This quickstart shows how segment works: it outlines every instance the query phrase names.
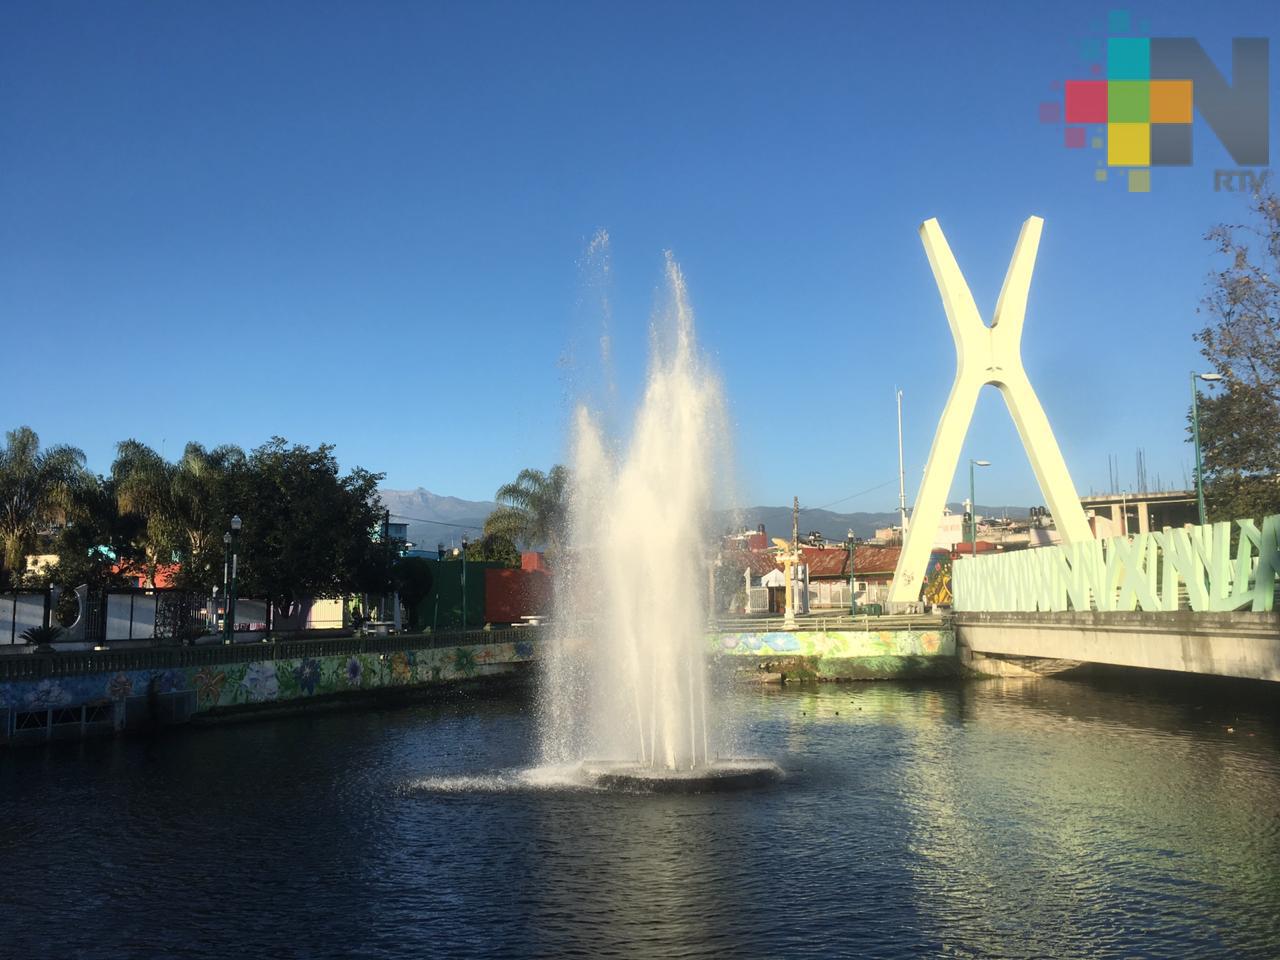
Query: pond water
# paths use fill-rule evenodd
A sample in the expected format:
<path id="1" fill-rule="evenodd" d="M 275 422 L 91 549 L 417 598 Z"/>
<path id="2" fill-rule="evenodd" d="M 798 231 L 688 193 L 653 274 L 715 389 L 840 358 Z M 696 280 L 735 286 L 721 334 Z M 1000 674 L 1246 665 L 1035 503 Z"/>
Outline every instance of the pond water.
<path id="1" fill-rule="evenodd" d="M 173 732 L 152 740 L 113 740 L 0 752 L 0 865 L 5 873 L 0 952 L 9 957 L 797 957 L 1258 957 L 1280 956 L 1280 724 L 1274 693 L 1220 685 L 1125 693 L 1125 686 L 1043 679 L 924 686 L 887 683 L 734 691 L 730 703 L 744 752 L 777 758 L 789 776 L 773 787 L 722 796 L 628 795 L 531 787 L 512 774 L 535 760 L 537 739 L 530 703 L 520 698 L 329 713 Z"/>

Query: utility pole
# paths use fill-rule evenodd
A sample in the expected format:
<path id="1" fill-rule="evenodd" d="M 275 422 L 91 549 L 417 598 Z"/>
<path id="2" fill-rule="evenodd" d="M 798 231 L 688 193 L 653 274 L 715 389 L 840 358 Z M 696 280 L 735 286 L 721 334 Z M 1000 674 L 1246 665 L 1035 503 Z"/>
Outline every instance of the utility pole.
<path id="1" fill-rule="evenodd" d="M 799 509 L 798 496 L 793 498 L 793 526 L 792 549 L 793 553 L 798 550 L 798 519 Z"/>

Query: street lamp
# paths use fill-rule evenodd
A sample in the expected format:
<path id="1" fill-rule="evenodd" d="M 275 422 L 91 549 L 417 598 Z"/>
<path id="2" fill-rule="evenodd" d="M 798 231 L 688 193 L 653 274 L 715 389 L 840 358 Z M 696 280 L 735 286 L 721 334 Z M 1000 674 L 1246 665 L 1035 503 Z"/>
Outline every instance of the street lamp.
<path id="1" fill-rule="evenodd" d="M 975 467 L 986 467 L 991 465 L 990 461 L 970 458 L 969 462 L 970 468 L 970 526 L 972 545 L 972 556 L 976 556 L 976 545 L 977 541 L 976 528 Z"/>
<path id="2" fill-rule="evenodd" d="M 224 543 L 230 553 L 230 579 L 227 594 L 227 607 L 225 615 L 224 632 L 224 643 L 233 643 L 238 580 L 238 540 L 242 525 L 241 517 L 234 515 L 230 522 L 230 531 L 224 535 Z"/>
<path id="3" fill-rule="evenodd" d="M 233 640 L 227 627 L 230 622 L 227 617 L 228 612 L 227 605 L 232 594 L 232 531 L 228 530 L 223 536 L 223 643 L 228 644 Z"/>
<path id="4" fill-rule="evenodd" d="M 1190 378 L 1192 397 L 1192 410 L 1193 434 L 1195 453 L 1195 469 L 1198 519 L 1199 525 L 1204 525 L 1206 521 L 1206 511 L 1203 491 L 1201 446 L 1198 417 L 1198 387 L 1197 380 L 1203 380 L 1207 382 L 1216 382 L 1223 379 L 1221 375 L 1216 373 L 1198 373 L 1191 371 Z"/>

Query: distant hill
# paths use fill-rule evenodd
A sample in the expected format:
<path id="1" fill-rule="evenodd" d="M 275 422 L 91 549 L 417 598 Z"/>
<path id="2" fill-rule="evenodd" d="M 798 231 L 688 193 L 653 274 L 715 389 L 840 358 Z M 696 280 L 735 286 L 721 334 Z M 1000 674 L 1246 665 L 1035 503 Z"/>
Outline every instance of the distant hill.
<path id="1" fill-rule="evenodd" d="M 830 540 L 844 540 L 850 528 L 859 539 L 874 536 L 876 530 L 899 524 L 898 511 L 839 513 L 826 510 L 801 508 L 799 520 L 799 532 L 802 537 L 815 530 Z M 753 528 L 763 522 L 769 536 L 789 539 L 792 525 L 792 509 L 788 507 L 755 506 L 735 511 L 720 511 L 716 514 L 715 529 L 726 530 L 737 525 Z M 1007 516 L 1021 520 L 1029 515 L 1029 507 L 986 506 L 978 505 L 978 516 L 989 517 Z M 963 503 L 947 504 L 953 513 L 963 513 Z"/>
<path id="2" fill-rule="evenodd" d="M 472 538 L 479 535 L 486 517 L 497 505 L 491 501 L 473 501 L 435 494 L 421 487 L 412 490 L 380 490 L 384 506 L 391 511 L 393 522 L 403 522 L 409 525 L 409 539 L 421 549 L 431 550 L 437 543 L 454 544 L 465 534 Z M 851 527 L 859 538 L 873 537 L 876 530 L 898 524 L 897 511 L 841 513 L 826 510 L 802 508 L 800 516 L 800 535 L 817 530 L 830 540 L 843 540 Z M 752 506 L 735 511 L 717 511 L 713 518 L 713 530 L 722 531 L 744 526 L 753 528 L 763 522 L 770 537 L 789 538 L 791 530 L 791 507 Z M 979 516 L 1006 516 L 1019 519 L 1027 518 L 1028 507 L 978 506 Z M 951 512 L 963 512 L 963 504 L 950 503 Z"/>
<path id="3" fill-rule="evenodd" d="M 393 522 L 408 523 L 410 541 L 420 549 L 430 550 L 438 543 L 453 544 L 464 535 L 473 538 L 479 536 L 485 519 L 497 505 L 491 501 L 471 501 L 449 496 L 438 495 L 420 487 L 413 490 L 399 490 L 381 489 L 379 493 L 385 508 L 391 511 Z"/>

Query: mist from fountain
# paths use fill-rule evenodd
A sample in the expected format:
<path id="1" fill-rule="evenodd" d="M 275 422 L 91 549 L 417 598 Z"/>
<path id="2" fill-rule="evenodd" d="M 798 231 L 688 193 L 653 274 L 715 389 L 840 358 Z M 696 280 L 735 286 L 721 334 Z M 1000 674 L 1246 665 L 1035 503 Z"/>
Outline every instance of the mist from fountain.
<path id="1" fill-rule="evenodd" d="M 704 665 L 708 600 L 708 526 L 717 476 L 725 475 L 725 407 L 720 383 L 699 358 L 685 284 L 679 267 L 669 254 L 666 261 L 667 304 L 655 320 L 646 388 L 626 443 L 606 437 L 599 417 L 581 405 L 575 413 L 570 459 L 572 476 L 564 545 L 557 562 L 556 605 L 550 648 L 543 657 L 540 698 L 543 761 L 551 767 L 586 762 L 671 774 L 708 769 L 717 761 L 716 723 Z"/>

